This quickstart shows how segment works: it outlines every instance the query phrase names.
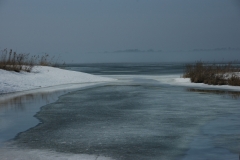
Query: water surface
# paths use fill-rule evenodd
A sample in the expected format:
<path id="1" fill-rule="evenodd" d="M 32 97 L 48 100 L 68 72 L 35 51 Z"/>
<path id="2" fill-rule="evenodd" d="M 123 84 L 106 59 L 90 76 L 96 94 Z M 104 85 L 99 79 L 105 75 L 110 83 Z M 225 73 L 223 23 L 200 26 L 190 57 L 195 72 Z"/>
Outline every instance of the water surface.
<path id="1" fill-rule="evenodd" d="M 169 85 L 153 79 L 152 75 L 161 79 L 162 75 L 173 75 L 180 76 L 184 68 L 182 64 L 151 64 L 147 65 L 139 64 L 116 64 L 106 64 L 101 67 L 92 64 L 84 66 L 71 66 L 67 68 L 70 69 L 80 71 L 82 70 L 101 75 L 114 77 L 120 80 L 97 87 L 76 91 L 60 96 L 56 102 L 43 106 L 40 111 L 35 116 L 41 123 L 34 127 L 18 135 L 12 142 L 20 148 L 53 151 L 59 153 L 96 155 L 118 160 L 173 159 L 181 159 L 185 160 L 196 159 L 215 159 L 219 160 L 232 159 L 238 159 L 240 148 L 240 107 L 239 92 L 233 92 L 222 90 L 209 90 Z"/>

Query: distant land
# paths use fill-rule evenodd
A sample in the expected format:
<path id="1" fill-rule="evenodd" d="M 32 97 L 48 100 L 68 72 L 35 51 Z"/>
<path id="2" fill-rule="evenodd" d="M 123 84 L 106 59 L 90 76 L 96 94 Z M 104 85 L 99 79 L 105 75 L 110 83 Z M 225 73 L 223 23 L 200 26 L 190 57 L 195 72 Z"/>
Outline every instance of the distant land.
<path id="1" fill-rule="evenodd" d="M 91 52 L 87 52 L 90 53 L 153 53 L 170 52 L 195 52 L 212 51 L 240 51 L 240 48 L 226 47 L 222 47 L 218 48 L 208 49 L 204 48 L 188 50 L 161 50 L 147 49 L 149 50 L 133 49 L 126 49 L 122 50 L 108 51 Z"/>
<path id="2" fill-rule="evenodd" d="M 208 49 L 194 49 L 189 51 L 235 51 L 240 50 L 240 48 L 236 48 L 226 47 L 222 47 L 224 48 L 220 48 Z"/>
<path id="3" fill-rule="evenodd" d="M 103 53 L 124 53 L 129 52 L 127 53 L 132 52 L 136 53 L 141 52 L 162 52 L 162 50 L 158 50 L 156 51 L 152 49 L 145 50 L 135 49 L 126 49 L 124 50 L 110 51 L 106 51 Z"/>

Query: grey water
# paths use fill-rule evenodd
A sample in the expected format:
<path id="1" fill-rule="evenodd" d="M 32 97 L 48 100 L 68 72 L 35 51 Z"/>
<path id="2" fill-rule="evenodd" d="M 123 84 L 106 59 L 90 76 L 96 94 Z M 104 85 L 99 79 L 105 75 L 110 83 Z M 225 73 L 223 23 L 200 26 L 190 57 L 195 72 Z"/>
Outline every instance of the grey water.
<path id="1" fill-rule="evenodd" d="M 65 94 L 59 97 L 57 101 L 43 106 L 35 116 L 41 123 L 19 134 L 11 141 L 20 148 L 47 150 L 71 154 L 86 154 L 104 156 L 119 160 L 157 160 L 166 159 L 197 160 L 214 159 L 218 160 L 233 159 L 239 159 L 240 145 L 240 93 L 223 90 L 217 90 L 201 89 L 164 84 L 152 78 L 152 76 L 176 75 L 179 76 L 184 72 L 184 64 L 178 63 L 165 63 L 157 64 L 93 64 L 71 65 L 65 67 L 66 69 L 85 72 L 102 76 L 107 76 L 115 78 L 120 80 L 103 85 L 76 91 Z"/>
<path id="2" fill-rule="evenodd" d="M 20 132 L 26 131 L 27 130 L 32 127 L 36 126 L 39 122 L 39 120 L 33 116 L 41 109 L 39 108 L 45 105 L 56 101 L 60 95 L 66 94 L 69 90 L 60 90 L 62 91 L 44 92 L 40 92 L 32 94 L 33 93 L 29 93 L 22 95 L 17 95 L 12 98 L 6 98 L 6 100 L 1 100 L 0 103 L 0 146 L 3 146 L 4 142 L 8 140 L 12 139 Z"/>

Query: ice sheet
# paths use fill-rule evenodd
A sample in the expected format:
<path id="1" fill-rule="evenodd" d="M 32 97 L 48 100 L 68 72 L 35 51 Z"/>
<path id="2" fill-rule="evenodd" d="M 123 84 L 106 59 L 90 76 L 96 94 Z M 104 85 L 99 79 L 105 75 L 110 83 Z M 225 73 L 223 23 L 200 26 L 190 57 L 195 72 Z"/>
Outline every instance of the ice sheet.
<path id="1" fill-rule="evenodd" d="M 0 159 L 3 160 L 111 160 L 110 158 L 102 156 L 97 155 L 79 154 L 71 154 L 55 152 L 54 151 L 40 150 L 21 149 L 7 148 L 2 148 L 4 149 L 0 149 Z"/>
<path id="2" fill-rule="evenodd" d="M 181 86 L 198 88 L 209 89 L 214 89 L 238 91 L 240 91 L 240 86 L 219 85 L 209 85 L 201 83 L 191 83 L 190 79 L 188 78 L 181 78 L 181 75 L 179 74 L 175 74 L 173 75 L 156 75 L 152 76 L 146 75 L 115 75 L 113 76 L 109 75 L 108 77 L 116 78 L 120 80 L 129 80 L 129 81 L 135 78 L 136 79 L 144 79 L 155 80 L 161 83 L 170 85 L 175 86 Z"/>

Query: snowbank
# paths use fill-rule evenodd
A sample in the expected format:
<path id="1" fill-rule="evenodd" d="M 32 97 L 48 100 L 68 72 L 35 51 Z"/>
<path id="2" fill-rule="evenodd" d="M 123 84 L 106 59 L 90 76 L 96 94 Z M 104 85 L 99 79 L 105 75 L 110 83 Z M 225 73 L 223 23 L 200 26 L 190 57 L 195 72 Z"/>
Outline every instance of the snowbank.
<path id="1" fill-rule="evenodd" d="M 236 86 L 222 85 L 210 85 L 202 83 L 192 83 L 190 80 L 190 78 L 174 78 L 174 81 L 173 79 L 172 85 L 186 86 L 191 87 L 204 88 L 208 89 L 206 88 L 213 89 L 221 89 L 225 90 L 240 91 L 240 86 Z"/>
<path id="2" fill-rule="evenodd" d="M 171 75 L 117 75 L 111 76 L 109 75 L 108 77 L 116 78 L 120 80 L 126 80 L 130 81 L 133 79 L 142 79 L 155 80 L 161 83 L 166 84 L 173 86 L 179 86 L 195 88 L 207 89 L 222 90 L 236 91 L 240 91 L 240 86 L 219 85 L 209 85 L 201 83 L 192 83 L 190 80 L 190 78 L 180 78 L 181 76 L 181 74 L 173 74 Z M 239 74 L 235 74 L 240 76 L 240 72 Z"/>
<path id="3" fill-rule="evenodd" d="M 35 66 L 32 71 L 31 73 L 25 72 L 19 72 L 0 70 L 0 94 L 5 93 L 9 93 L 13 92 L 29 90 L 46 87 L 61 85 L 67 84 L 86 83 L 105 82 L 114 80 L 114 79 L 103 77 L 92 75 L 85 73 L 73 71 L 66 70 L 52 67 L 44 66 Z"/>

